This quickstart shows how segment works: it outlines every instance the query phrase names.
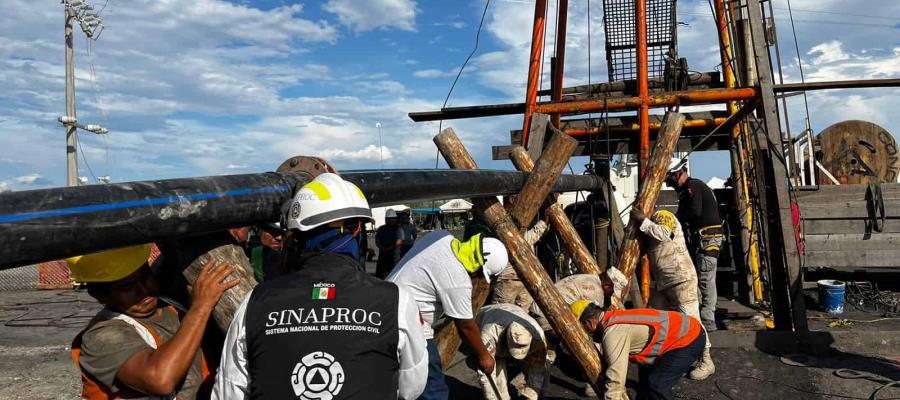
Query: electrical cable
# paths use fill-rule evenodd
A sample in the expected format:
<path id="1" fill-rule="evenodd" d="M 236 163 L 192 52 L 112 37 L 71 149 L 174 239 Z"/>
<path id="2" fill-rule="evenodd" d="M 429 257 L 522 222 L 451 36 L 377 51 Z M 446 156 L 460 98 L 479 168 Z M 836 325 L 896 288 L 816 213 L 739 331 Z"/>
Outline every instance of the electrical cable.
<path id="1" fill-rule="evenodd" d="M 75 136 L 75 142 L 77 147 L 77 151 L 81 154 L 82 159 L 90 174 L 94 179 L 95 182 L 97 182 L 97 178 L 92 169 L 88 161 L 82 146 L 79 138 L 77 134 Z"/>
<path id="2" fill-rule="evenodd" d="M 791 1 L 787 0 L 787 3 L 789 15 L 796 53 L 797 53 L 797 59 L 801 83 L 805 83 L 805 76 L 803 68 L 802 56 L 800 52 L 799 47 L 793 15 L 791 8 Z M 812 123 L 810 117 L 807 92 L 806 91 L 802 92 L 806 115 L 806 129 L 811 129 Z"/>
<path id="3" fill-rule="evenodd" d="M 451 96 L 464 70 L 471 59 L 476 53 L 478 49 L 480 40 L 480 36 L 487 11 L 492 0 L 486 0 L 485 4 L 476 33 L 476 35 L 473 49 L 469 54 L 462 65 L 459 69 L 450 87 L 442 105 L 442 109 L 446 107 Z M 438 167 L 440 156 L 440 150 L 436 148 L 435 164 L 434 168 L 437 169 Z M 438 134 L 441 134 L 443 119 L 439 120 Z M 435 201 L 432 201 L 432 208 L 434 208 Z"/>
<path id="4" fill-rule="evenodd" d="M 805 389 L 786 383 L 768 379 L 745 375 L 736 376 L 737 379 L 750 379 L 765 383 L 769 383 L 792 389 L 795 391 L 807 394 L 829 397 L 862 400 L 869 400 L 876 399 L 874 396 L 883 389 L 894 385 L 900 383 L 900 381 L 890 383 L 878 388 L 868 397 L 859 397 L 825 392 L 821 392 Z M 733 399 L 724 390 L 720 385 L 720 380 L 716 379 L 716 386 L 722 394 L 730 399 Z M 898 398 L 890 398 L 894 400 Z M 890 400 L 888 399 L 881 399 L 884 400 Z"/>

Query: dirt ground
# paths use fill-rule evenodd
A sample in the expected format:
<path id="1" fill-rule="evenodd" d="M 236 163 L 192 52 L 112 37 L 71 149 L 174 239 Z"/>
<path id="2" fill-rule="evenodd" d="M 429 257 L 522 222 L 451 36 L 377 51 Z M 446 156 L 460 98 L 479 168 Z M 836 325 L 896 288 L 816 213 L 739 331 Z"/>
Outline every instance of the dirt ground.
<path id="1" fill-rule="evenodd" d="M 746 330 L 747 323 L 725 323 L 733 329 L 711 333 L 717 372 L 710 379 L 698 382 L 684 380 L 676 388 L 677 398 L 710 400 L 723 399 L 867 399 L 883 382 L 866 379 L 846 379 L 835 375 L 836 369 L 847 368 L 870 374 L 875 380 L 900 380 L 900 321 L 858 322 L 848 327 L 828 328 L 830 319 L 822 314 L 810 311 L 811 333 L 799 337 L 787 333 Z M 0 399 L 78 399 L 80 388 L 79 375 L 72 362 L 69 351 L 70 341 L 98 309 L 97 305 L 84 291 L 0 291 Z M 481 398 L 475 372 L 468 368 L 460 354 L 455 365 L 448 370 L 448 381 L 455 399 Z M 547 399 L 580 399 L 581 386 L 554 368 L 546 394 Z M 900 388 L 888 388 L 878 394 L 877 399 L 900 398 Z M 874 316 L 849 311 L 843 318 L 873 320 Z M 629 386 L 633 389 L 636 383 L 636 369 L 632 368 Z"/>

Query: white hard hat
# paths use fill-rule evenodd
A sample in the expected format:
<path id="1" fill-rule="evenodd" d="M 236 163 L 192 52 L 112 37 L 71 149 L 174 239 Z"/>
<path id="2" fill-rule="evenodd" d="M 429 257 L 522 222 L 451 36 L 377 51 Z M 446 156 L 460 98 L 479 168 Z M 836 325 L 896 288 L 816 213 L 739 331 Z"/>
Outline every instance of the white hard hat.
<path id="1" fill-rule="evenodd" d="M 294 197 L 286 217 L 287 228 L 308 231 L 331 222 L 353 218 L 359 218 L 373 220 L 367 200 L 361 190 L 354 184 L 344 180 L 338 174 L 328 173 L 323 173 L 301 188 Z"/>
<path id="2" fill-rule="evenodd" d="M 486 279 L 489 283 L 492 277 L 498 274 L 508 265 L 508 256 L 507 249 L 500 240 L 493 238 L 484 238 L 482 242 L 482 253 L 485 263 L 482 268 Z"/>
<path id="3" fill-rule="evenodd" d="M 388 209 L 385 213 L 385 218 L 397 218 L 397 213 L 396 211 L 392 209 Z"/>
<path id="4" fill-rule="evenodd" d="M 672 158 L 670 162 L 668 168 L 668 173 L 675 172 L 682 170 L 685 165 L 686 165 L 687 161 L 686 159 L 676 158 Z"/>

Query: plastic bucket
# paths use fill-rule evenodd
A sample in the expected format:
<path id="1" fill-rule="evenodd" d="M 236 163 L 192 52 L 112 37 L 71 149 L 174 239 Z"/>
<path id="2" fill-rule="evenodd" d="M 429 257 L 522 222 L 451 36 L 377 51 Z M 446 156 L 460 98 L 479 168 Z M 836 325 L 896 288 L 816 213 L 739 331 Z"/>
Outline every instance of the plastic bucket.
<path id="1" fill-rule="evenodd" d="M 844 308 L 845 288 L 846 286 L 844 282 L 837 280 L 817 280 L 818 290 L 819 304 L 825 312 L 832 314 L 842 314 Z"/>

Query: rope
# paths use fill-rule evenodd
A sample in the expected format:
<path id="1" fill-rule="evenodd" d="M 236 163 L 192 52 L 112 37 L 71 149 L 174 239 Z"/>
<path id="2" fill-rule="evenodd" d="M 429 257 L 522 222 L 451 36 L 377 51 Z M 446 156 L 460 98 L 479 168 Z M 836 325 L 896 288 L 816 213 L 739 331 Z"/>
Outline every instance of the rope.
<path id="1" fill-rule="evenodd" d="M 792 10 L 791 1 L 787 0 L 787 6 L 790 22 L 791 20 L 791 27 L 795 48 L 797 55 L 798 64 L 801 83 L 805 83 L 805 77 L 803 69 L 802 57 L 800 52 L 799 47 Z M 804 104 L 806 115 L 806 129 L 810 129 L 812 124 L 811 122 L 807 94 L 804 90 L 803 95 Z"/>

